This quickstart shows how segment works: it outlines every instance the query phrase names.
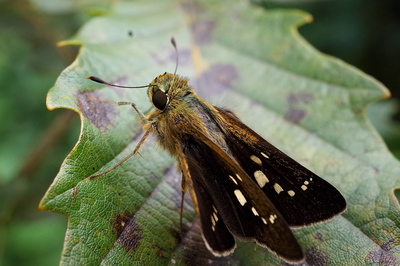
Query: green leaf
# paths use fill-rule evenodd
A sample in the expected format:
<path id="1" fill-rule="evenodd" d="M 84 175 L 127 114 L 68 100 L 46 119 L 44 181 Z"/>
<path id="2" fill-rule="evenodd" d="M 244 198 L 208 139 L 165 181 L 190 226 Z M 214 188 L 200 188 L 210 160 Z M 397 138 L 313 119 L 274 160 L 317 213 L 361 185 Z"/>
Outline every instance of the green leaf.
<path id="1" fill-rule="evenodd" d="M 297 34 L 297 27 L 312 20 L 309 14 L 294 10 L 266 10 L 243 1 L 204 1 L 178 2 L 172 1 L 148 1 L 120 2 L 114 5 L 107 15 L 93 19 L 83 27 L 77 35 L 64 43 L 82 45 L 78 59 L 62 73 L 48 95 L 48 109 L 68 108 L 76 111 L 81 117 L 82 127 L 80 139 L 61 167 L 60 172 L 42 200 L 40 208 L 66 214 L 69 220 L 61 264 L 116 264 L 120 265 L 145 264 L 156 265 L 165 264 L 222 263 L 254 265 L 282 263 L 273 253 L 252 243 L 239 243 L 235 255 L 225 258 L 215 258 L 206 249 L 201 239 L 200 228 L 188 196 L 185 198 L 182 233 L 179 226 L 180 190 L 180 175 L 175 169 L 175 160 L 158 148 L 153 139 L 147 140 L 140 151 L 142 156 L 135 156 L 108 174 L 92 179 L 87 177 L 106 170 L 115 165 L 133 150 L 142 136 L 136 112 L 129 106 L 120 106 L 91 100 L 88 95 L 105 100 L 135 102 L 142 111 L 151 107 L 144 89 L 123 89 L 107 87 L 85 80 L 87 76 L 94 75 L 110 82 L 133 86 L 146 85 L 156 76 L 166 71 L 173 72 L 175 65 L 175 53 L 169 42 L 171 35 L 177 40 L 179 53 L 178 74 L 190 77 L 190 83 L 200 95 L 214 104 L 231 109 L 248 125 L 286 153 L 331 183 L 341 191 L 348 201 L 348 210 L 331 221 L 294 231 L 305 252 L 309 265 L 365 265 L 394 265 L 400 261 L 399 235 L 399 204 L 395 197 L 394 189 L 399 187 L 400 166 L 367 120 L 364 111 L 367 104 L 390 94 L 379 82 L 339 60 L 319 53 Z"/>

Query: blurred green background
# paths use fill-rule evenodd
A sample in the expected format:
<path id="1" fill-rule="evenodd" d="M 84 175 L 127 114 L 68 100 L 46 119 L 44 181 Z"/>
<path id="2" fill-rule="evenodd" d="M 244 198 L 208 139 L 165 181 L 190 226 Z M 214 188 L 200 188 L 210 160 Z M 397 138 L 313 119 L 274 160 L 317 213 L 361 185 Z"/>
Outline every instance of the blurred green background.
<path id="1" fill-rule="evenodd" d="M 62 161 L 74 146 L 78 138 L 80 126 L 78 116 L 70 110 L 56 110 L 51 112 L 46 109 L 45 100 L 47 91 L 54 83 L 61 71 L 73 61 L 78 51 L 78 47 L 57 47 L 56 43 L 72 36 L 89 18 L 94 8 L 105 7 L 113 1 L 44 1 L 0 0 L 0 135 L 0 265 L 54 265 L 58 264 L 63 242 L 67 219 L 63 215 L 39 211 L 37 207 L 41 198 L 56 175 Z M 346 1 L 265 1 L 261 4 L 266 8 L 298 8 L 313 14 L 314 22 L 300 28 L 300 34 L 320 51 L 337 57 L 358 68 L 379 80 L 390 89 L 394 98 L 370 105 L 367 111 L 369 117 L 395 155 L 400 158 L 400 114 L 398 100 L 400 93 L 399 87 L 400 81 L 400 17 L 398 13 L 400 5 L 397 1 L 352 0 Z"/>

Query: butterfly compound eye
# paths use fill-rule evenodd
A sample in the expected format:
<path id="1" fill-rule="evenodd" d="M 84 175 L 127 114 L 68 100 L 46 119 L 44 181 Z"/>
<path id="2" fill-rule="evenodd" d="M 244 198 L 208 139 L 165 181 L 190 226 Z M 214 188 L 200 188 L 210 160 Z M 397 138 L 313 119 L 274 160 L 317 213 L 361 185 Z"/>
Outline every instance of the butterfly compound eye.
<path id="1" fill-rule="evenodd" d="M 164 110 L 168 101 L 168 98 L 166 94 L 162 91 L 158 89 L 158 90 L 155 91 L 152 96 L 152 102 L 155 107 L 160 110 Z"/>

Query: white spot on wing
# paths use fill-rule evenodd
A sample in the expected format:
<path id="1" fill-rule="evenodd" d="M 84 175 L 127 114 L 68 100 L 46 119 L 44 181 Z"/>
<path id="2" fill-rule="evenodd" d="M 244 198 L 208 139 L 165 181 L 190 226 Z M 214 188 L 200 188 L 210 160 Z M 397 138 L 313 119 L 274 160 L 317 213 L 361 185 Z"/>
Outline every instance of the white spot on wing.
<path id="1" fill-rule="evenodd" d="M 230 175 L 229 176 L 230 180 L 236 184 L 237 185 L 238 185 L 237 181 L 234 179 L 235 178 Z"/>
<path id="2" fill-rule="evenodd" d="M 261 221 L 262 220 L 264 224 L 267 224 L 267 220 L 263 217 L 261 217 Z"/>
<path id="3" fill-rule="evenodd" d="M 237 174 L 236 173 L 236 177 L 241 181 L 242 181 L 241 177 Z"/>
<path id="4" fill-rule="evenodd" d="M 283 191 L 284 191 L 282 187 L 277 183 L 275 183 L 274 186 L 274 188 L 277 194 L 278 194 Z"/>
<path id="5" fill-rule="evenodd" d="M 214 212 L 217 213 L 218 213 L 218 212 L 215 206 L 213 205 L 212 207 Z"/>
<path id="6" fill-rule="evenodd" d="M 295 193 L 293 190 L 290 190 L 287 192 L 291 198 L 292 197 L 296 194 Z"/>
<path id="7" fill-rule="evenodd" d="M 216 223 L 218 220 L 219 220 L 217 215 L 214 211 L 213 216 Z"/>
<path id="8" fill-rule="evenodd" d="M 255 208 L 253 206 L 252 209 L 251 209 L 253 213 L 255 216 L 259 216 L 259 214 Z"/>
<path id="9" fill-rule="evenodd" d="M 216 223 L 216 222 L 213 215 L 211 217 L 212 227 L 215 227 Z"/>
<path id="10" fill-rule="evenodd" d="M 212 225 L 211 227 L 212 231 L 215 231 L 216 222 L 213 215 L 211 215 L 211 219 Z"/>
<path id="11" fill-rule="evenodd" d="M 306 185 L 302 185 L 301 188 L 303 191 L 307 190 L 307 186 Z"/>
<path id="12" fill-rule="evenodd" d="M 217 212 L 218 214 L 218 212 L 214 205 L 212 206 L 213 208 L 213 212 L 210 218 L 211 218 L 212 225 L 211 227 L 212 231 L 215 231 L 216 224 L 218 220 Z"/>
<path id="13" fill-rule="evenodd" d="M 250 159 L 259 165 L 262 165 L 262 161 L 257 156 L 253 155 L 252 156 L 251 154 Z"/>
<path id="14" fill-rule="evenodd" d="M 277 215 L 273 214 L 275 215 L 270 215 L 269 219 L 272 224 L 273 224 L 275 220 L 277 217 Z"/>
<path id="15" fill-rule="evenodd" d="M 260 154 L 264 157 L 268 159 L 269 159 L 269 156 L 266 154 L 262 152 Z"/>
<path id="16" fill-rule="evenodd" d="M 257 182 L 261 189 L 262 188 L 266 185 L 265 184 L 269 182 L 269 180 L 262 171 L 258 170 L 254 172 L 254 176 Z"/>
<path id="17" fill-rule="evenodd" d="M 234 193 L 239 202 L 243 207 L 244 205 L 247 201 L 243 194 L 242 193 L 239 189 L 235 189 L 237 190 L 234 190 Z"/>

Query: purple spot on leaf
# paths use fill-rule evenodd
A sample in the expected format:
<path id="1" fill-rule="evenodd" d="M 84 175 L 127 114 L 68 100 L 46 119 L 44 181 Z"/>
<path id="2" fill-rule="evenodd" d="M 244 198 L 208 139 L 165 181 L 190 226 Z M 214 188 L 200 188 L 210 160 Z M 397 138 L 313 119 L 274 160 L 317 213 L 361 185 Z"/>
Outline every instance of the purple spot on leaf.
<path id="1" fill-rule="evenodd" d="M 309 103 L 313 100 L 313 95 L 309 93 L 292 93 L 287 96 L 287 101 L 289 108 L 288 112 L 285 114 L 285 118 L 290 121 L 296 124 L 300 124 L 301 122 L 307 114 L 307 113 L 303 108 L 302 110 L 302 105 L 305 105 Z"/>
<path id="2" fill-rule="evenodd" d="M 77 104 L 83 115 L 95 126 L 101 131 L 103 132 L 107 131 L 107 128 L 112 125 L 115 117 L 115 105 L 111 104 L 103 103 L 89 98 L 91 96 L 97 99 L 95 91 L 90 93 L 81 93 L 77 95 Z"/>
<path id="3" fill-rule="evenodd" d="M 291 109 L 285 114 L 285 118 L 290 121 L 296 124 L 299 124 L 304 117 L 305 117 L 306 113 L 304 110 Z"/>
<path id="4" fill-rule="evenodd" d="M 195 42 L 200 45 L 203 44 L 207 44 L 211 42 L 212 38 L 212 34 L 216 26 L 216 22 L 212 20 L 207 20 L 203 21 L 199 21 L 192 24 L 191 27 L 192 33 L 194 37 Z"/>
<path id="5" fill-rule="evenodd" d="M 239 76 L 236 68 L 232 65 L 224 64 L 216 65 L 212 66 L 199 77 L 195 82 L 196 91 L 201 95 L 206 95 L 224 92 L 224 91 L 229 90 L 233 87 Z"/>
<path id="6" fill-rule="evenodd" d="M 382 265 L 399 265 L 399 261 L 397 259 L 393 254 L 394 253 L 390 251 L 395 249 L 398 244 L 398 241 L 394 240 L 389 240 L 381 245 L 381 249 L 379 250 L 369 252 L 367 258 L 375 264 Z"/>

